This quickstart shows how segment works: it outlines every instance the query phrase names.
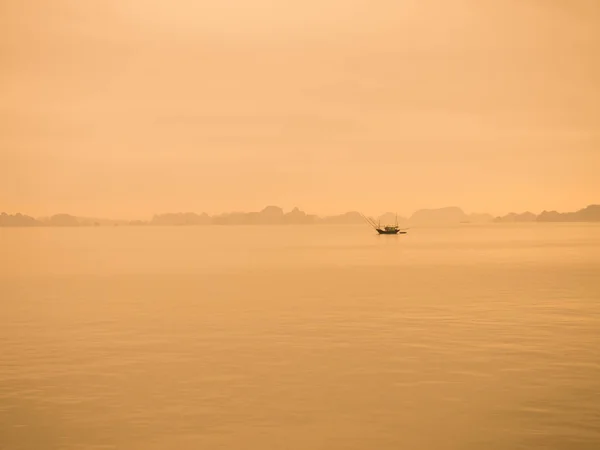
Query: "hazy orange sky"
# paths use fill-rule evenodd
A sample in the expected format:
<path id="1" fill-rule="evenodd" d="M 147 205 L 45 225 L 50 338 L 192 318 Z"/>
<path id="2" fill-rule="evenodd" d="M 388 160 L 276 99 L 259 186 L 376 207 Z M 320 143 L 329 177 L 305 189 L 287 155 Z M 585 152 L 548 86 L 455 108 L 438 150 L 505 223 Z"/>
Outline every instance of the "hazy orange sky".
<path id="1" fill-rule="evenodd" d="M 596 0 L 217 0 L 0 0 L 0 210 L 38 215 L 65 212 L 81 215 L 132 218 L 168 211 L 204 211 L 257 210 L 268 204 L 326 214 L 358 209 L 372 214 L 392 210 L 406 215 L 418 208 L 457 205 L 468 211 L 501 214 L 511 211 L 552 209 L 573 210 L 600 200 L 600 2 Z"/>

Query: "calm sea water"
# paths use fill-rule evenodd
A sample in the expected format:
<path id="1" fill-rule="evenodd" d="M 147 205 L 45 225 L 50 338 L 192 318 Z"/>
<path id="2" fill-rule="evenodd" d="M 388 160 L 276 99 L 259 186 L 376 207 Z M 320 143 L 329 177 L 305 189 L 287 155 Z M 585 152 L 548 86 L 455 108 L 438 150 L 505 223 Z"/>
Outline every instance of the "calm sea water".
<path id="1" fill-rule="evenodd" d="M 375 236 L 367 227 L 230 227 L 33 229 L 0 229 L 0 449 L 261 449 L 432 449 L 600 449 L 600 226 L 580 224 L 532 224 L 413 229 L 407 236 Z"/>

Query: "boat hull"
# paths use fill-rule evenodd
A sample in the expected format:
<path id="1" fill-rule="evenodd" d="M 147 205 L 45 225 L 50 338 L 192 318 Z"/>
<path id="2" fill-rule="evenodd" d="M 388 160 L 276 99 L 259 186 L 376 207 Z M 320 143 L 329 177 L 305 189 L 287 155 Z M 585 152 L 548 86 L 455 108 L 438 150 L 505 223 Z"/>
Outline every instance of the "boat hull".
<path id="1" fill-rule="evenodd" d="M 408 233 L 406 231 L 396 230 L 390 230 L 376 229 L 377 232 L 382 235 L 391 235 L 404 234 Z"/>

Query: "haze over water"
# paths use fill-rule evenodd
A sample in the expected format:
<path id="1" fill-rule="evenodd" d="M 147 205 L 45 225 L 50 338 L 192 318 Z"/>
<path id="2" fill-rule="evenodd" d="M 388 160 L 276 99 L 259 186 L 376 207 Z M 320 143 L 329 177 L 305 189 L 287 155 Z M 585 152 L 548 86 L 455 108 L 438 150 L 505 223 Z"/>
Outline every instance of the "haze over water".
<path id="1" fill-rule="evenodd" d="M 299 0 L 287 2 L 268 0 L 87 0 L 13 0 L 0 3 L 0 211 L 38 216 L 67 213 L 88 217 L 139 219 L 161 212 L 195 211 L 211 213 L 260 210 L 266 204 L 286 205 L 326 216 L 356 210 L 373 215 L 391 211 L 405 216 L 418 209 L 457 205 L 470 212 L 504 213 L 549 210 L 570 211 L 598 201 L 600 156 L 600 88 L 600 3 L 596 0 L 378 0 Z"/>
<path id="2" fill-rule="evenodd" d="M 519 449 L 596 450 L 600 449 L 600 227 L 596 224 L 545 224 L 546 220 L 595 221 L 599 216 L 598 200 L 600 157 L 600 2 L 596 0 L 217 0 L 0 0 L 0 450 L 194 449 L 259 450 L 508 450 Z M 300 208 L 285 216 L 276 208 L 241 217 L 243 222 L 311 222 L 300 210 L 328 217 L 356 210 L 375 217 L 387 211 L 407 217 L 414 211 L 456 205 L 471 213 L 488 213 L 506 220 L 540 220 L 538 224 L 413 228 L 407 236 L 379 237 L 368 226 L 106 227 L 102 217 L 164 225 L 173 219 L 153 214 L 193 211 L 192 223 L 234 223 L 240 216 L 219 216 L 227 211 L 260 211 L 266 204 Z M 487 216 L 479 214 L 454 220 L 474 223 Z M 52 228 L 77 224 L 99 227 Z"/>
<path id="3" fill-rule="evenodd" d="M 407 236 L 376 236 L 370 228 L 353 226 L 80 228 L 0 229 L 0 448 L 5 449 L 340 449 L 596 449 L 600 447 L 600 226 L 592 224 L 525 224 L 413 229 Z"/>

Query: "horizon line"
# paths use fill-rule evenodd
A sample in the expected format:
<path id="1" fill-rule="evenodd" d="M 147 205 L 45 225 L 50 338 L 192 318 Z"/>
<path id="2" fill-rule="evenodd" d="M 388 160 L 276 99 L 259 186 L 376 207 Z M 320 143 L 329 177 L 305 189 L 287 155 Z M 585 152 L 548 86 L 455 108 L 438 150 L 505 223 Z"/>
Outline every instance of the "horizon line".
<path id="1" fill-rule="evenodd" d="M 214 213 L 187 211 L 182 210 L 178 211 L 170 211 L 154 213 L 146 219 L 137 218 L 131 219 L 126 219 L 103 216 L 99 216 L 79 215 L 68 212 L 59 212 L 47 215 L 31 215 L 19 211 L 11 213 L 6 211 L 0 211 L 0 214 L 10 215 L 14 216 L 18 215 L 30 217 L 36 220 L 48 219 L 57 216 L 64 215 L 74 217 L 79 219 L 119 221 L 123 222 L 150 221 L 158 216 L 169 214 L 192 214 L 214 218 L 222 216 L 238 214 L 253 214 L 263 212 L 269 208 L 276 208 L 281 210 L 284 215 L 291 213 L 297 210 L 309 216 L 320 218 L 338 217 L 353 213 L 363 214 L 360 210 L 356 209 L 346 211 L 341 213 L 325 214 L 321 214 L 309 213 L 298 207 L 295 207 L 287 211 L 281 206 L 270 204 L 257 211 L 244 211 L 236 210 Z M 520 212 L 511 211 L 505 214 L 498 215 L 485 212 L 466 212 L 462 207 L 456 206 L 451 206 L 420 208 L 415 210 L 409 215 L 399 214 L 391 211 L 387 211 L 373 216 L 380 217 L 390 214 L 395 214 L 399 218 L 408 220 L 418 212 L 423 211 L 437 211 L 447 209 L 457 209 L 469 216 L 490 216 L 493 218 L 504 217 L 513 214 L 523 214 L 530 213 L 537 216 L 545 212 L 558 212 L 562 214 L 577 212 L 591 206 L 595 206 L 599 204 L 592 203 L 572 211 L 566 211 L 562 212 L 552 209 L 545 209 L 540 212 L 535 212 L 530 209 Z"/>

